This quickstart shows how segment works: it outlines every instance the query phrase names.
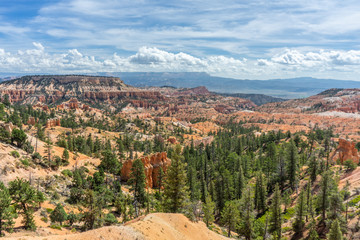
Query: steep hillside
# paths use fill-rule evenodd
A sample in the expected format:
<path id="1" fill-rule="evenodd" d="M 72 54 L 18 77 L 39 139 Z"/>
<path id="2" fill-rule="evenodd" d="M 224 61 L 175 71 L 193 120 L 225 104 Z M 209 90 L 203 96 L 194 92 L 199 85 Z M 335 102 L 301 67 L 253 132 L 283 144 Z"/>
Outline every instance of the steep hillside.
<path id="1" fill-rule="evenodd" d="M 158 99 L 162 98 L 160 94 L 156 92 L 145 91 L 131 87 L 123 83 L 123 81 L 118 78 L 112 77 L 101 77 L 74 75 L 43 75 L 39 76 L 26 76 L 12 80 L 3 82 L 0 85 L 0 94 L 2 95 L 9 94 L 11 102 L 17 102 L 34 103 L 38 101 L 42 102 L 51 103 L 64 99 L 76 98 L 93 102 L 108 101 L 130 97 L 137 98 Z"/>
<path id="2" fill-rule="evenodd" d="M 52 235 L 34 236 L 24 236 L 20 237 L 12 236 L 6 237 L 3 239 L 39 240 L 44 238 L 58 240 L 79 240 L 86 239 L 100 240 L 104 239 L 111 240 L 177 240 L 181 239 L 194 240 L 221 240 L 230 239 L 209 230 L 203 222 L 192 222 L 182 214 L 153 213 L 128 223 L 123 226 L 116 226 L 106 227 L 86 232 L 76 234 L 60 235 Z"/>

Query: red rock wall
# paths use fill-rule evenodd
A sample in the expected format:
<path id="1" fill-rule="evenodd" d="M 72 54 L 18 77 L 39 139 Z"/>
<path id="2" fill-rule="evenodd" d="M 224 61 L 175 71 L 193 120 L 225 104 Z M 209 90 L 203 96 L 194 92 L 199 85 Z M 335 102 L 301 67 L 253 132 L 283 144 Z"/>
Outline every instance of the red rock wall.
<path id="1" fill-rule="evenodd" d="M 360 159 L 358 152 L 358 151 L 355 146 L 355 142 L 348 141 L 340 138 L 339 140 L 339 144 L 337 148 L 332 154 L 331 159 L 333 159 L 335 162 L 338 158 L 342 164 L 345 160 L 351 160 L 355 163 L 358 164 Z"/>
<path id="2" fill-rule="evenodd" d="M 51 119 L 47 120 L 46 124 L 46 128 L 58 126 L 60 126 L 60 119 L 56 118 L 55 119 Z"/>
<path id="3" fill-rule="evenodd" d="M 171 163 L 171 159 L 167 158 L 167 153 L 165 152 L 160 152 L 162 153 L 157 153 L 150 156 L 142 157 L 141 160 L 143 162 L 145 169 L 145 173 L 148 187 L 154 188 L 158 187 L 158 178 L 161 167 L 163 170 L 165 174 L 167 170 Z M 122 180 L 128 181 L 130 177 L 132 164 L 135 160 L 128 160 L 123 163 L 123 166 L 121 170 L 121 174 Z"/>

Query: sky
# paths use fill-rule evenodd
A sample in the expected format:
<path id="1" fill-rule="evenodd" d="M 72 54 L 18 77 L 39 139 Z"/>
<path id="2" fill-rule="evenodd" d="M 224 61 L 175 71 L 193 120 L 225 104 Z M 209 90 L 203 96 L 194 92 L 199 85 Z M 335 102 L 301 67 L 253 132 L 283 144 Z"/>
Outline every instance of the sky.
<path id="1" fill-rule="evenodd" d="M 303 77 L 329 78 L 349 80 L 359 80 L 360 66 L 360 2 L 356 0 L 286 0 L 251 0 L 247 1 L 239 0 L 179 0 L 175 1 L 169 0 L 0 0 L 0 73 L 41 73 L 56 74 L 110 72 L 206 72 L 212 75 L 242 79 L 265 79 Z"/>

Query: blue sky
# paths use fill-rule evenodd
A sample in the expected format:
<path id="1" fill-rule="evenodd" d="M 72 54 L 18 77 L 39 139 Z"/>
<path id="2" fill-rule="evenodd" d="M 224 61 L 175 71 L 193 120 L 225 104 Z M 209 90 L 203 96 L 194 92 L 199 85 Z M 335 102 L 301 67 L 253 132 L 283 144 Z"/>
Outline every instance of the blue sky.
<path id="1" fill-rule="evenodd" d="M 137 71 L 199 71 L 209 73 L 213 75 L 247 79 L 289 78 L 303 76 L 358 80 L 360 69 L 360 3 L 356 1 L 348 1 L 320 0 L 316 1 L 296 0 L 281 1 L 255 0 L 250 1 L 232 0 L 209 0 L 205 1 L 193 0 L 176 1 L 150 0 L 51 0 L 34 1 L 28 0 L 1 0 L 0 9 L 0 72 L 37 73 L 75 73 Z"/>

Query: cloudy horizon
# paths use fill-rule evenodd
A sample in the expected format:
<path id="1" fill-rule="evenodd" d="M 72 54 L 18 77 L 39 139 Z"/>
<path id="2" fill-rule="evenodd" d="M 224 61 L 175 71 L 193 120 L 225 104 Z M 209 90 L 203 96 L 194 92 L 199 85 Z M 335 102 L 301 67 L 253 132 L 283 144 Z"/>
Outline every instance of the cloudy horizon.
<path id="1" fill-rule="evenodd" d="M 215 1 L 176 1 L 114 0 L 67 0 L 45 1 L 5 0 L 0 9 L 0 73 L 10 72 L 22 74 L 31 73 L 48 73 L 59 74 L 105 72 L 205 72 L 215 76 L 230 77 L 240 79 L 269 79 L 278 78 L 309 77 L 357 80 L 360 72 L 360 50 L 359 46 L 360 34 L 360 5 L 355 1 L 317 1 L 311 4 L 296 0 L 290 1 L 242 1 L 226 0 L 221 2 Z"/>

